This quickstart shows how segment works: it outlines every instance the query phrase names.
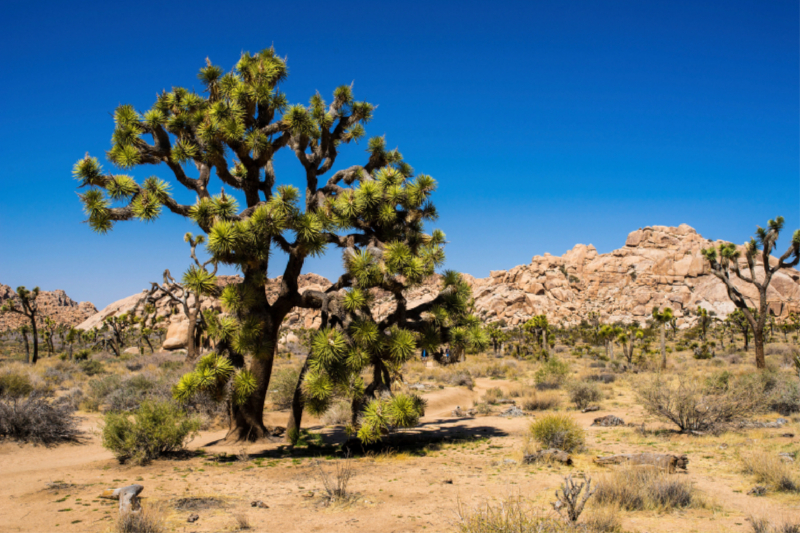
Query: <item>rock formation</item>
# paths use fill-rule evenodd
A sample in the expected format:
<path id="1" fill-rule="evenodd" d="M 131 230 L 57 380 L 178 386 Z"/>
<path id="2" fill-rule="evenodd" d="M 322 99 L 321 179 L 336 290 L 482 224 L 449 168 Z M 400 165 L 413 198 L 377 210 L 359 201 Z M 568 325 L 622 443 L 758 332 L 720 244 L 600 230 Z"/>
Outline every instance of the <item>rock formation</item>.
<path id="1" fill-rule="evenodd" d="M 630 233 L 623 247 L 606 254 L 598 254 L 594 246 L 579 244 L 559 258 L 548 254 L 533 257 L 531 264 L 518 266 L 509 270 L 492 271 L 490 277 L 479 279 L 465 275 L 473 290 L 476 313 L 488 323 L 503 319 L 508 326 L 517 326 L 535 314 L 545 314 L 552 325 L 575 325 L 594 311 L 603 322 L 645 322 L 654 306 L 673 308 L 679 326 L 687 327 L 696 321 L 689 313 L 701 305 L 723 318 L 734 309 L 721 282 L 707 271 L 700 250 L 715 243 L 702 237 L 686 224 L 677 227 L 651 226 Z M 771 310 L 779 317 L 800 306 L 800 272 L 793 269 L 781 271 L 774 276 L 769 292 Z M 173 305 L 164 299 L 157 312 L 170 319 L 165 349 L 184 347 L 185 319 L 181 313 L 173 314 Z M 140 293 L 114 303 L 77 326 L 85 330 L 100 324 L 106 317 L 130 311 L 141 297 Z M 289 330 L 317 327 L 320 323 L 319 312 L 295 309 L 285 320 L 284 327 Z M 408 293 L 409 308 L 431 299 L 438 293 L 441 281 L 437 275 Z M 308 289 L 325 290 L 332 282 L 315 274 L 305 274 L 299 279 L 301 291 Z M 376 293 L 376 315 L 379 319 L 394 310 L 389 296 Z M 757 293 L 751 285 L 743 283 L 739 287 L 745 295 L 757 302 Z M 218 282 L 222 285 L 233 282 L 237 277 L 222 276 Z M 203 307 L 219 307 L 219 302 L 208 300 Z M 267 291 L 271 302 L 278 296 Z"/>
<path id="2" fill-rule="evenodd" d="M 57 323 L 74 326 L 82 322 L 87 318 L 97 313 L 95 306 L 89 302 L 74 302 L 62 289 L 53 291 L 41 291 L 38 299 L 40 312 L 42 317 L 48 316 Z M 15 313 L 0 314 L 0 330 L 15 329 L 24 324 L 28 324 L 28 318 Z M 15 293 L 12 288 L 0 283 L 0 307 L 7 299 L 15 297 Z"/>

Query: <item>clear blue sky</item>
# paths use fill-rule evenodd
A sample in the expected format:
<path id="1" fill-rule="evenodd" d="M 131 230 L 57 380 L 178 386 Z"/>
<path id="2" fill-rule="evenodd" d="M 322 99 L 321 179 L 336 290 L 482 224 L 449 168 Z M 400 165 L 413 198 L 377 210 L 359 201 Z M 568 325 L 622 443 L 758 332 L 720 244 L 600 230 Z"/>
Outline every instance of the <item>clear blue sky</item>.
<path id="1" fill-rule="evenodd" d="M 2 70 L 0 238 L 0 283 L 65 289 L 72 298 L 103 305 L 143 289 L 167 267 L 179 274 L 189 263 L 182 236 L 191 226 L 168 212 L 156 223 L 122 222 L 107 236 L 94 235 L 84 223 L 70 167 L 87 151 L 102 158 L 113 128 L 111 113 L 122 102 L 147 110 L 159 90 L 179 85 L 201 89 L 195 75 L 207 57 L 229 69 L 243 50 L 256 51 L 272 44 L 289 59 L 290 76 L 284 88 L 291 103 L 306 103 L 315 90 L 327 97 L 335 86 L 355 81 L 355 96 L 380 105 L 367 135 L 386 135 L 390 147 L 398 146 L 413 167 L 438 179 L 439 224 L 448 235 L 448 266 L 477 276 L 529 262 L 532 255 L 548 252 L 559 255 L 578 243 L 592 243 L 603 253 L 622 246 L 628 232 L 644 226 L 690 224 L 706 237 L 744 242 L 766 220 L 782 213 L 790 230 L 800 227 L 798 1 L 602 1 L 432 2 L 5 2 L 0 43 Z M 337 252 L 308 263 L 306 270 L 335 278 L 341 269 Z M 300 166 L 289 157 L 279 160 L 279 182 L 298 182 Z M 363 144 L 347 148 L 341 164 L 364 161 Z M 170 177 L 165 169 L 150 167 L 133 175 Z"/>

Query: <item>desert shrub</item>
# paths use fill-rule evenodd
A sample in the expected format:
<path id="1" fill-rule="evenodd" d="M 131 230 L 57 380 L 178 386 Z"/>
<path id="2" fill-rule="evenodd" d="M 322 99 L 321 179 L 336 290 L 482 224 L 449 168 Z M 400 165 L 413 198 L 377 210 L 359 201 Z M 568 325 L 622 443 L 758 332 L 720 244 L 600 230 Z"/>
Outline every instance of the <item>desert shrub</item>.
<path id="1" fill-rule="evenodd" d="M 479 402 L 472 407 L 475 409 L 476 414 L 483 415 L 488 415 L 492 413 L 492 409 L 491 405 L 485 402 Z"/>
<path id="2" fill-rule="evenodd" d="M 21 398 L 28 395 L 34 391 L 34 386 L 29 375 L 21 372 L 11 371 L 0 374 L 0 397 L 15 398 Z"/>
<path id="3" fill-rule="evenodd" d="M 84 361 L 89 359 L 92 352 L 88 349 L 81 349 L 74 352 L 74 356 L 75 361 Z"/>
<path id="4" fill-rule="evenodd" d="M 485 376 L 495 379 L 501 379 L 505 378 L 509 369 L 506 365 L 502 365 L 497 363 L 489 364 L 485 369 Z"/>
<path id="5" fill-rule="evenodd" d="M 589 367 L 592 368 L 606 368 L 606 364 L 605 363 L 600 361 L 598 361 L 590 363 Z"/>
<path id="6" fill-rule="evenodd" d="M 65 406 L 74 411 L 78 409 L 84 397 L 84 393 L 82 389 L 78 387 L 73 387 L 60 396 L 55 401 L 56 404 Z"/>
<path id="7" fill-rule="evenodd" d="M 616 378 L 615 374 L 602 373 L 600 374 L 593 374 L 586 376 L 586 379 L 590 381 L 607 384 L 615 382 Z"/>
<path id="8" fill-rule="evenodd" d="M 776 524 L 772 524 L 766 518 L 757 518 L 752 516 L 748 518 L 751 525 L 753 533 L 800 533 L 800 521 L 788 521 Z"/>
<path id="9" fill-rule="evenodd" d="M 469 371 L 463 370 L 453 372 L 447 377 L 446 381 L 449 385 L 454 386 L 464 386 L 471 390 L 473 389 L 474 385 L 474 381 L 472 376 Z"/>
<path id="10" fill-rule="evenodd" d="M 299 369 L 292 366 L 287 366 L 276 371 L 274 376 L 270 379 L 269 398 L 273 409 L 287 409 L 291 407 L 294 394 L 298 382 L 299 374 Z"/>
<path id="11" fill-rule="evenodd" d="M 544 410 L 550 410 L 558 408 L 561 402 L 561 397 L 557 392 L 551 391 L 535 391 L 532 395 L 525 397 L 522 401 L 522 409 L 527 411 Z"/>
<path id="12" fill-rule="evenodd" d="M 616 505 L 625 510 L 657 509 L 662 510 L 702 506 L 702 502 L 699 498 L 696 491 L 689 480 L 679 476 L 669 474 L 654 468 L 642 468 L 633 467 L 620 469 L 601 478 L 597 486 L 597 490 L 594 497 L 597 505 Z"/>
<path id="13" fill-rule="evenodd" d="M 146 400 L 154 400 L 165 401 L 171 398 L 172 380 L 167 376 L 157 376 L 147 373 L 143 373 L 124 378 L 113 374 L 88 381 L 88 395 L 82 406 L 85 410 L 107 412 L 111 411 L 122 412 L 130 412 L 136 409 Z"/>
<path id="14" fill-rule="evenodd" d="M 335 426 L 337 425 L 344 426 L 350 423 L 352 418 L 352 411 L 351 402 L 346 400 L 341 400 L 334 403 L 321 417 L 321 422 L 327 426 Z"/>
<path id="15" fill-rule="evenodd" d="M 459 502 L 457 529 L 460 533 L 569 533 L 578 532 L 595 533 L 590 529 L 564 521 L 554 516 L 549 516 L 545 513 L 532 507 L 530 503 L 519 497 L 510 497 L 496 505 L 488 503 L 474 507 L 468 507 Z"/>
<path id="16" fill-rule="evenodd" d="M 143 505 L 139 512 L 130 512 L 121 514 L 118 519 L 115 525 L 114 533 L 166 533 L 168 530 L 166 524 L 165 512 L 159 507 L 147 505 Z"/>
<path id="17" fill-rule="evenodd" d="M 551 389 L 560 387 L 566 379 L 569 372 L 569 364 L 554 357 L 552 357 L 538 369 L 534 375 L 534 380 L 538 388 L 541 390 Z"/>
<path id="18" fill-rule="evenodd" d="M 483 401 L 490 404 L 495 404 L 499 402 L 504 396 L 504 392 L 499 388 L 495 387 L 489 389 L 485 392 L 483 397 Z"/>
<path id="19" fill-rule="evenodd" d="M 791 464 L 783 461 L 776 455 L 762 451 L 756 451 L 741 457 L 743 472 L 755 477 L 757 483 L 761 483 L 769 486 L 774 490 L 788 492 L 800 492 L 800 475 L 792 469 Z"/>
<path id="20" fill-rule="evenodd" d="M 770 409 L 777 412 L 782 415 L 786 416 L 800 412 L 800 383 L 794 379 L 783 379 L 769 393 L 767 399 Z"/>
<path id="21" fill-rule="evenodd" d="M 71 361 L 64 360 L 60 360 L 51 366 L 46 368 L 42 374 L 42 377 L 46 383 L 56 386 L 61 386 L 63 383 L 74 379 L 81 371 L 80 367 Z"/>
<path id="22" fill-rule="evenodd" d="M 82 371 L 88 376 L 94 376 L 103 373 L 105 370 L 104 365 L 100 361 L 92 360 L 85 360 L 81 361 L 79 365 Z"/>
<path id="23" fill-rule="evenodd" d="M 530 392 L 529 388 L 521 386 L 516 386 L 509 389 L 507 396 L 510 398 L 518 398 L 526 396 Z"/>
<path id="24" fill-rule="evenodd" d="M 568 452 L 573 452 L 583 448 L 585 441 L 585 435 L 583 430 L 572 417 L 564 414 L 551 414 L 543 417 L 539 420 L 532 422 L 529 428 L 529 438 L 540 444 L 542 448 L 554 448 Z"/>
<path id="25" fill-rule="evenodd" d="M 730 383 L 727 390 L 708 390 L 698 384 L 697 380 L 680 378 L 678 383 L 669 383 L 660 375 L 650 381 L 646 382 L 635 390 L 638 399 L 647 412 L 663 420 L 674 423 L 683 432 L 717 432 L 735 422 L 753 416 L 764 409 L 764 396 L 740 380 L 734 385 Z"/>
<path id="26" fill-rule="evenodd" d="M 599 401 L 602 397 L 602 393 L 596 383 L 588 381 L 575 381 L 570 383 L 568 388 L 570 400 L 573 402 L 578 409 L 584 409 L 591 403 Z"/>
<path id="27" fill-rule="evenodd" d="M 44 397 L 36 392 L 24 397 L 11 397 L 7 396 L 0 399 L 0 439 L 6 438 L 17 441 L 38 444 L 51 445 L 63 442 L 78 440 L 81 433 L 77 428 L 77 421 L 73 414 L 73 410 L 69 406 L 50 402 Z"/>
<path id="28" fill-rule="evenodd" d="M 146 399 L 132 414 L 115 412 L 110 412 L 105 415 L 102 436 L 103 446 L 111 451 L 121 463 L 130 461 L 136 464 L 144 464 L 167 453 L 183 449 L 190 438 L 197 434 L 200 424 L 198 418 L 188 416 L 185 411 L 170 401 L 157 402 Z"/>

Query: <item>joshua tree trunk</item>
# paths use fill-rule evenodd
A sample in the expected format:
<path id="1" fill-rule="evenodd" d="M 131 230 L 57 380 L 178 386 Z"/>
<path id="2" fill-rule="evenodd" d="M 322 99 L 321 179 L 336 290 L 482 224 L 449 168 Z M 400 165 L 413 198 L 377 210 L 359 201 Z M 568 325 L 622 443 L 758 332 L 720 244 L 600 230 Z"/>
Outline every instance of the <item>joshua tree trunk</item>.
<path id="1" fill-rule="evenodd" d="M 26 356 L 26 360 L 27 360 L 29 364 L 31 362 L 30 357 L 30 351 L 28 338 L 27 336 L 27 332 L 22 331 L 22 336 L 24 344 Z"/>
<path id="2" fill-rule="evenodd" d="M 286 439 L 293 444 L 297 442 L 301 426 L 302 416 L 305 403 L 302 392 L 302 384 L 306 373 L 308 369 L 308 365 L 310 354 L 308 355 L 299 373 L 297 382 L 293 396 L 290 417 L 287 424 L 286 435 Z"/>
<path id="3" fill-rule="evenodd" d="M 613 340 L 610 340 L 609 343 L 609 359 L 612 360 L 614 359 L 614 344 Z"/>
<path id="4" fill-rule="evenodd" d="M 187 351 L 186 362 L 194 362 L 197 358 L 199 351 L 198 345 L 196 337 L 198 311 L 196 306 L 191 308 L 188 314 L 187 345 Z"/>
<path id="5" fill-rule="evenodd" d="M 667 367 L 666 350 L 665 342 L 666 332 L 666 324 L 661 324 L 661 332 L 660 343 L 662 358 L 661 369 L 665 371 Z"/>
<path id="6" fill-rule="evenodd" d="M 284 316 L 273 316 L 280 310 L 276 308 L 278 303 L 271 307 L 268 303 L 263 283 L 259 284 L 259 271 L 245 268 L 243 284 L 252 292 L 254 302 L 250 308 L 242 310 L 238 315 L 241 324 L 251 317 L 256 318 L 262 326 L 258 341 L 261 346 L 265 348 L 265 355 L 261 357 L 253 357 L 249 370 L 254 374 L 257 380 L 257 388 L 243 405 L 232 405 L 231 423 L 227 438 L 238 440 L 257 440 L 268 436 L 268 431 L 263 422 L 264 406 L 272 371 L 274 356 L 276 352 L 279 338 L 279 328 Z M 244 367 L 244 360 L 241 354 L 235 354 L 230 358 L 236 367 Z"/>

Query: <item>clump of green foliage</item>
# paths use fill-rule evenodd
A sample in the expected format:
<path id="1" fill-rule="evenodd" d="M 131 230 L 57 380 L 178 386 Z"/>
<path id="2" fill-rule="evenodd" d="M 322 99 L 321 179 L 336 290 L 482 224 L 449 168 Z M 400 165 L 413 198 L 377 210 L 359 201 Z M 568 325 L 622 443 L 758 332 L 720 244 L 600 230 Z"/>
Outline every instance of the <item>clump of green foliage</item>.
<path id="1" fill-rule="evenodd" d="M 569 373 L 569 364 L 554 357 L 552 357 L 537 370 L 534 376 L 534 380 L 538 389 L 542 390 L 549 389 L 553 389 L 561 387 L 565 381 Z"/>
<path id="2" fill-rule="evenodd" d="M 573 418 L 565 414 L 550 414 L 536 421 L 532 422 L 529 428 L 529 439 L 535 441 L 540 444 L 542 448 L 553 448 L 568 452 L 572 452 L 577 451 L 583 448 L 585 444 L 585 435 L 584 431 Z"/>
<path id="3" fill-rule="evenodd" d="M 105 416 L 102 437 L 103 446 L 112 451 L 120 463 L 131 462 L 135 464 L 145 464 L 161 456 L 184 448 L 188 441 L 197 434 L 200 427 L 200 419 L 189 416 L 178 406 L 171 402 L 144 401 L 132 414 L 110 412 Z"/>

